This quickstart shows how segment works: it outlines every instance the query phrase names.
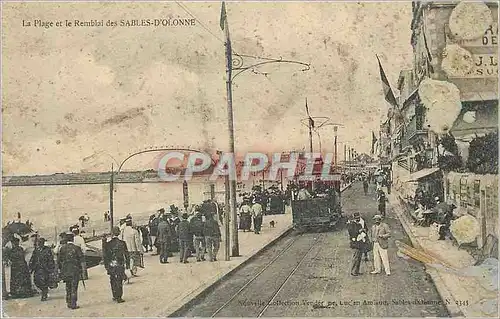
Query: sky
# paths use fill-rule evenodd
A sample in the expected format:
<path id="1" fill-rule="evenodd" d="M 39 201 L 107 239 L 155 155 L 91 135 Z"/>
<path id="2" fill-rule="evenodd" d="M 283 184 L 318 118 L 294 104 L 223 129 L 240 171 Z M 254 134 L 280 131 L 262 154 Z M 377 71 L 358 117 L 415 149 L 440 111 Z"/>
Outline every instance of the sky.
<path id="1" fill-rule="evenodd" d="M 3 3 L 2 32 L 2 170 L 5 175 L 47 174 L 59 172 L 108 171 L 112 162 L 119 163 L 132 153 L 153 147 L 186 147 L 209 151 L 228 150 L 227 110 L 223 32 L 219 27 L 220 3 L 171 3 Z M 387 113 L 389 105 L 384 101 L 378 66 L 375 54 L 379 55 L 391 84 L 395 88 L 400 69 L 411 68 L 412 52 L 410 42 L 411 2 L 247 3 L 228 2 L 226 6 L 233 50 L 238 54 L 292 60 L 311 64 L 311 69 L 304 72 L 301 66 L 279 63 L 260 68 L 258 74 L 246 71 L 233 80 L 233 103 L 236 152 L 276 152 L 304 149 L 308 144 L 308 131 L 300 120 L 306 117 L 305 102 L 306 98 L 312 116 L 330 117 L 332 123 L 339 123 L 338 148 L 341 154 L 345 143 L 360 152 L 370 153 L 372 131 L 378 132 L 381 117 Z M 89 21 L 93 19 L 118 22 L 123 19 L 188 19 L 195 16 L 195 26 L 117 27 L 65 27 L 65 21 Z M 126 163 L 126 170 L 154 168 L 158 155 L 144 154 Z M 333 126 L 325 126 L 320 132 L 323 153 L 333 149 Z M 63 25 L 46 28 L 32 25 L 35 19 L 54 22 L 61 21 Z M 314 150 L 319 151 L 318 136 L 314 134 Z M 258 60 L 244 58 L 245 65 Z"/>

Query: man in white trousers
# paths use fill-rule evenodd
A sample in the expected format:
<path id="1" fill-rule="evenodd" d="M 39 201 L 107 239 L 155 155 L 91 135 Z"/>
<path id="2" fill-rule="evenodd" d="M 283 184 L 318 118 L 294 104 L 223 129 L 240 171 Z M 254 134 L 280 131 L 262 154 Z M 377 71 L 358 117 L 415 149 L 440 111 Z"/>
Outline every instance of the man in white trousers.
<path id="1" fill-rule="evenodd" d="M 382 216 L 376 214 L 373 218 L 375 223 L 372 227 L 371 232 L 371 238 L 373 242 L 374 267 L 374 271 L 371 272 L 371 274 L 379 274 L 381 271 L 381 259 L 386 275 L 391 275 L 388 256 L 387 250 L 388 246 L 388 240 L 391 236 L 389 226 L 385 223 L 382 222 Z"/>

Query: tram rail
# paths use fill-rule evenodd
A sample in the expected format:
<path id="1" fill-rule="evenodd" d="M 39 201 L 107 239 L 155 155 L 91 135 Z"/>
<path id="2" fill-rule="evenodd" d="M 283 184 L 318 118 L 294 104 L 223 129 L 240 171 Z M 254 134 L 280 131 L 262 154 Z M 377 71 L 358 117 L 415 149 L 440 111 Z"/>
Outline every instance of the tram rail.
<path id="1" fill-rule="evenodd" d="M 236 300 L 244 295 L 246 289 L 253 283 L 260 278 L 267 269 L 273 265 L 280 262 L 280 258 L 282 257 L 302 238 L 310 237 L 312 234 L 299 233 L 294 239 L 257 273 L 249 280 L 234 294 L 220 306 L 217 310 L 212 313 L 211 317 L 215 317 L 232 304 Z M 318 238 L 312 238 L 312 241 L 306 250 L 300 257 L 299 261 L 288 273 L 285 278 L 273 292 L 271 295 L 263 305 L 264 307 L 258 312 L 257 317 L 262 317 L 266 311 L 303 263 L 314 247 L 318 247 L 318 244 L 326 234 L 318 233 Z"/>

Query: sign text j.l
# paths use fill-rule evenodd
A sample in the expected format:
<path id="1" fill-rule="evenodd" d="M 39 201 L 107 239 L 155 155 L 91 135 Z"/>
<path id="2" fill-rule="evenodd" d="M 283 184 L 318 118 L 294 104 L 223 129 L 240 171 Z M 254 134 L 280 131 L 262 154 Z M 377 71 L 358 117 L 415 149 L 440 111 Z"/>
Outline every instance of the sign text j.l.
<path id="1" fill-rule="evenodd" d="M 472 68 L 464 77 L 469 78 L 479 78 L 494 77 L 498 77 L 498 58 L 496 54 L 473 54 L 474 64 Z"/>

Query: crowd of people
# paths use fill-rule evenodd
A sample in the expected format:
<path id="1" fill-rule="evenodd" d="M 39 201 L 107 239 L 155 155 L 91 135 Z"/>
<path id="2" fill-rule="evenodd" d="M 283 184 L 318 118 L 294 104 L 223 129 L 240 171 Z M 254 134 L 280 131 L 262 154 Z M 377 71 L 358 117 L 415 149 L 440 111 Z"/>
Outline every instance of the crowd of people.
<path id="1" fill-rule="evenodd" d="M 156 214 L 151 215 L 146 225 L 136 225 L 130 215 L 120 219 L 120 225 L 113 228 L 110 236 L 104 236 L 102 240 L 102 260 L 107 273 L 110 277 L 112 300 L 118 303 L 123 303 L 123 284 L 136 276 L 138 268 L 144 267 L 144 253 L 149 252 L 158 256 L 160 264 L 167 264 L 174 253 L 179 253 L 179 263 L 188 263 L 190 257 L 196 257 L 197 262 L 207 261 L 216 262 L 221 240 L 221 233 L 218 221 L 219 207 L 215 202 L 208 200 L 194 207 L 192 214 L 181 213 L 177 210 L 166 212 L 164 208 L 159 209 Z M 67 308 L 78 309 L 78 285 L 88 279 L 87 264 L 88 260 L 87 251 L 89 247 L 81 236 L 79 224 L 70 227 L 69 231 L 59 234 L 59 241 L 55 247 L 48 246 L 45 239 L 36 234 L 32 237 L 35 248 L 27 263 L 26 252 L 20 245 L 21 238 L 17 236 L 12 238 L 8 249 L 4 249 L 4 260 L 10 268 L 10 291 L 9 298 L 28 298 L 40 294 L 42 301 L 47 301 L 49 289 L 58 287 L 61 281 L 65 283 Z M 37 289 L 33 288 L 33 282 Z"/>
<path id="2" fill-rule="evenodd" d="M 220 227 L 224 214 L 222 206 L 211 200 L 207 200 L 199 205 L 195 205 L 189 214 L 172 205 L 167 211 L 163 208 L 150 216 L 147 224 L 140 225 L 134 222 L 132 216 L 128 215 L 119 221 L 119 225 L 113 228 L 110 236 L 104 236 L 102 240 L 102 261 L 109 277 L 113 301 L 123 303 L 123 284 L 136 276 L 139 268 L 144 268 L 144 254 L 148 252 L 157 257 L 160 264 L 169 264 L 174 255 L 178 255 L 179 264 L 189 263 L 190 258 L 195 258 L 196 262 L 216 261 L 222 239 Z M 57 244 L 53 247 L 48 246 L 45 239 L 36 234 L 33 236 L 34 252 L 28 260 L 17 236 L 11 240 L 12 246 L 4 256 L 10 267 L 10 298 L 25 298 L 40 294 L 42 301 L 47 301 L 49 289 L 57 288 L 61 281 L 65 283 L 67 307 L 71 309 L 78 309 L 78 285 L 88 279 L 87 263 L 89 259 L 87 253 L 89 248 L 81 234 L 81 227 L 77 224 L 70 227 L 68 232 L 61 233 Z M 274 185 L 265 190 L 258 186 L 254 187 L 251 193 L 243 193 L 238 207 L 239 229 L 244 232 L 252 231 L 256 234 L 260 234 L 264 215 L 284 211 L 288 194 L 299 195 L 301 190 L 291 184 L 285 192 L 279 191 Z M 385 245 L 379 234 L 385 235 L 386 227 L 375 218 L 375 224 L 372 228 L 372 235 L 368 236 L 367 226 L 358 214 L 349 223 L 349 233 L 354 242 L 373 242 L 372 249 L 379 262 L 375 262 L 375 272 L 380 271 L 380 259 L 384 265 L 386 272 L 390 273 L 386 256 Z M 352 274 L 356 275 L 359 271 L 358 261 L 369 250 L 362 244 L 355 244 L 359 253 L 355 254 Z M 385 193 L 379 188 L 378 195 L 380 220 L 385 217 Z M 319 183 L 313 196 L 323 194 Z M 326 193 L 333 188 L 325 187 Z M 33 288 L 32 283 L 36 286 L 37 290 Z"/>
<path id="3" fill-rule="evenodd" d="M 60 281 L 67 282 L 67 288 L 72 294 L 76 288 L 72 286 L 77 285 L 66 276 L 71 269 L 67 259 L 76 259 L 75 250 L 80 251 L 82 256 L 79 260 L 78 267 L 82 271 L 79 274 L 78 281 L 88 278 L 85 259 L 83 257 L 86 245 L 84 240 L 79 233 L 79 226 L 75 225 L 71 227 L 69 232 L 60 234 L 61 241 L 53 248 L 47 245 L 47 240 L 35 232 L 31 237 L 34 249 L 27 263 L 26 258 L 27 253 L 24 248 L 20 245 L 21 240 L 20 236 L 13 236 L 4 248 L 4 261 L 7 266 L 10 266 L 10 291 L 4 299 L 13 298 L 25 298 L 32 297 L 39 293 L 41 296 L 41 301 L 46 301 L 48 297 L 48 292 L 50 288 L 57 288 Z M 66 244 L 71 243 L 79 249 L 73 249 L 72 253 L 68 254 Z M 38 290 L 34 289 L 33 282 L 35 286 Z"/>
<path id="4" fill-rule="evenodd" d="M 264 189 L 261 185 L 256 185 L 252 187 L 251 192 L 243 192 L 239 194 L 240 199 L 237 204 L 238 229 L 244 232 L 248 232 L 252 231 L 256 234 L 260 234 L 264 215 L 284 214 L 286 207 L 289 193 L 281 191 L 275 184 Z"/>
<path id="5" fill-rule="evenodd" d="M 414 221 L 414 225 L 425 227 L 435 226 L 438 230 L 439 240 L 445 240 L 447 237 L 452 238 L 450 230 L 451 221 L 455 219 L 454 213 L 454 209 L 457 208 L 455 204 L 442 202 L 440 196 L 434 196 L 431 192 L 420 187 L 418 187 L 415 193 L 415 196 L 413 200 L 413 204 L 410 211 Z"/>

